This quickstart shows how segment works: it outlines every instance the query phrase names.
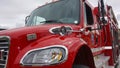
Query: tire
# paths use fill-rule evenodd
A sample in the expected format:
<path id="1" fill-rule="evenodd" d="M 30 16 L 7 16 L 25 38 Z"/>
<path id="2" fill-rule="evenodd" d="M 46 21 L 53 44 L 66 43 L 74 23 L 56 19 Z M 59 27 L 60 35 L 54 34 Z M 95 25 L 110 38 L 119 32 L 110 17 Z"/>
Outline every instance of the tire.
<path id="1" fill-rule="evenodd" d="M 73 65 L 73 68 L 90 68 L 88 66 L 82 65 Z"/>

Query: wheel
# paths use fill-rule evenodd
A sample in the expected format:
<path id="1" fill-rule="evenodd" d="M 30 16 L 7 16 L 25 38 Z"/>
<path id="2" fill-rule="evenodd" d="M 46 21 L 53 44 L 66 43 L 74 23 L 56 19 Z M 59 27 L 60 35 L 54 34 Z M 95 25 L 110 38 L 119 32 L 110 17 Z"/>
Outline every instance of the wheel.
<path id="1" fill-rule="evenodd" d="M 73 65 L 73 68 L 90 68 L 88 66 L 82 65 Z"/>

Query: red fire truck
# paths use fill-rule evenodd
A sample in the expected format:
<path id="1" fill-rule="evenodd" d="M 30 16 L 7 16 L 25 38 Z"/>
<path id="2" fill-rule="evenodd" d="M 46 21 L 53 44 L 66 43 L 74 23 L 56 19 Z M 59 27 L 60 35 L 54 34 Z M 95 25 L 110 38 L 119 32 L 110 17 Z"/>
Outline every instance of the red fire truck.
<path id="1" fill-rule="evenodd" d="M 118 36 L 118 24 L 114 14 L 111 6 L 107 5 L 103 0 L 99 0 L 98 5 L 98 7 L 94 7 L 86 0 L 58 0 L 44 5 L 34 10 L 30 15 L 26 17 L 26 27 L 19 28 L 2 31 L 0 33 L 0 68 L 52 68 L 115 68 L 118 64 L 119 53 Z"/>

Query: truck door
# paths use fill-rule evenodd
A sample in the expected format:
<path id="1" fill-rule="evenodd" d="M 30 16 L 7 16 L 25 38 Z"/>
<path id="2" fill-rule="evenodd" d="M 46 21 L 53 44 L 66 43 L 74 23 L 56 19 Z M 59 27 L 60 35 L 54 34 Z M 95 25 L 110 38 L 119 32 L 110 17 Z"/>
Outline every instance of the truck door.
<path id="1" fill-rule="evenodd" d="M 84 3 L 84 9 L 85 7 L 84 12 L 85 12 L 84 15 L 84 20 L 85 18 L 84 22 L 85 20 L 85 25 L 83 26 L 87 27 L 91 27 L 92 30 L 90 32 L 87 37 L 87 39 L 88 37 L 90 41 L 88 42 L 90 46 L 92 48 L 97 48 L 97 51 L 95 51 L 100 53 L 101 50 L 102 52 L 102 48 L 105 44 L 106 40 L 106 35 L 104 31 L 106 30 L 104 28 L 100 29 L 101 28 L 101 24 L 98 19 L 97 21 L 93 12 L 93 9 L 88 5 L 90 4 Z M 86 40 L 88 41 L 88 39 Z M 87 33 L 87 32 L 86 31 L 86 33 Z"/>
<path id="2" fill-rule="evenodd" d="M 86 28 L 94 29 L 94 21 L 92 9 L 89 5 L 90 4 L 84 3 L 84 28 L 88 29 Z M 85 35 L 84 38 L 90 47 L 95 47 L 96 41 L 95 31 L 93 30 L 89 30 L 89 29 L 85 31 Z"/>

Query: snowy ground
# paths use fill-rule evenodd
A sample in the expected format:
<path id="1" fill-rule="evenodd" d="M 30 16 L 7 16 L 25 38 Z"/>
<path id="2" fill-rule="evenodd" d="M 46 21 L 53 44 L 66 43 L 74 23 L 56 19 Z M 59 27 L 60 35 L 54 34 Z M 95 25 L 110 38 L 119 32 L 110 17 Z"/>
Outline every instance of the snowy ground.
<path id="1" fill-rule="evenodd" d="M 119 64 L 117 68 L 120 68 L 120 55 L 119 58 Z"/>

